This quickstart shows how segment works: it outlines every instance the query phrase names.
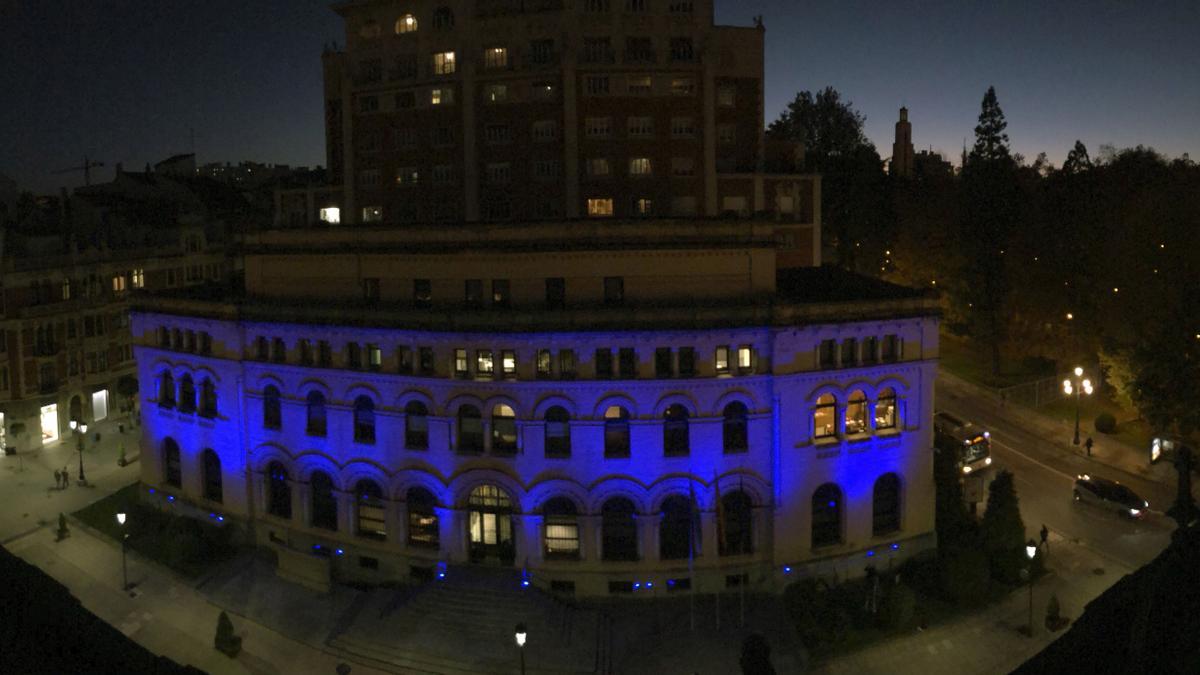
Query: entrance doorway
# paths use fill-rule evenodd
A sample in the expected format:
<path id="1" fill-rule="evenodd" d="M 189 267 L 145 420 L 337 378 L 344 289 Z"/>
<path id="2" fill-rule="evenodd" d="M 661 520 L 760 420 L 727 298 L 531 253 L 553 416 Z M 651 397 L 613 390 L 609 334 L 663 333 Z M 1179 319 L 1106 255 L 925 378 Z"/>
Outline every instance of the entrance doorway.
<path id="1" fill-rule="evenodd" d="M 42 439 L 43 444 L 52 443 L 59 440 L 59 425 L 57 404 L 51 404 L 40 408 L 40 420 Z"/>
<path id="2" fill-rule="evenodd" d="M 106 418 L 108 411 L 108 393 L 107 389 L 102 389 L 92 394 L 92 419 L 97 422 Z"/>
<path id="3" fill-rule="evenodd" d="M 509 565 L 513 564 L 515 556 L 512 522 L 512 504 L 508 495 L 501 489 L 493 485 L 481 485 L 472 491 L 469 500 L 469 512 L 470 558 L 472 562 L 494 561 Z"/>

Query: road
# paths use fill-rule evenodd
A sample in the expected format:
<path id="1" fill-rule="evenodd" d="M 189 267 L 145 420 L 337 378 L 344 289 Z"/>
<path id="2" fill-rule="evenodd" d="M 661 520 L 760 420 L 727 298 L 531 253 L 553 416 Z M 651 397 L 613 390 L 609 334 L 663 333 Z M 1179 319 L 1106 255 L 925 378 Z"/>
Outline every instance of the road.
<path id="1" fill-rule="evenodd" d="M 1079 543 L 1129 568 L 1137 568 L 1152 559 L 1167 546 L 1176 524 L 1162 513 L 1174 499 L 1174 484 L 1132 475 L 1116 469 L 1097 468 L 1095 464 L 1064 452 L 1056 443 L 1041 436 L 1038 430 L 1020 424 L 1021 416 L 1030 414 L 1017 406 L 998 411 L 993 402 L 972 397 L 967 391 L 938 383 L 937 407 L 982 426 L 991 432 L 994 461 L 993 470 L 1007 469 L 1013 472 L 1023 519 L 1029 536 L 1036 539 L 1043 524 L 1054 534 Z M 1150 511 L 1141 519 L 1129 519 L 1091 505 L 1075 504 L 1071 497 L 1076 474 L 1087 472 L 1121 481 L 1151 503 Z"/>

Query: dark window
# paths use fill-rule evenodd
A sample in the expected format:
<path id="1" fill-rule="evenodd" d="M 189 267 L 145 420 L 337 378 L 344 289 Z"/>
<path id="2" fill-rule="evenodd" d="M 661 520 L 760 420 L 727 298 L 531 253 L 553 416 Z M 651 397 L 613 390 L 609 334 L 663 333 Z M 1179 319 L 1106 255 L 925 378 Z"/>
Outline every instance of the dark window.
<path id="1" fill-rule="evenodd" d="M 900 530 L 900 480 L 896 473 L 886 473 L 875 482 L 873 493 L 873 536 L 881 536 Z"/>
<path id="2" fill-rule="evenodd" d="M 363 363 L 362 358 L 361 348 L 359 344 L 355 342 L 349 342 L 346 347 L 347 363 L 348 368 L 357 370 L 362 368 Z"/>
<path id="3" fill-rule="evenodd" d="M 437 548 L 439 544 L 439 532 L 438 519 L 435 508 L 436 504 L 434 497 L 428 490 L 419 487 L 409 488 L 406 494 L 406 503 L 408 515 L 408 541 L 409 545 Z"/>
<path id="4" fill-rule="evenodd" d="M 311 520 L 311 526 L 333 531 L 337 531 L 338 527 L 337 516 L 337 506 L 332 479 L 322 471 L 315 471 L 310 478 L 311 502 L 312 513 Z"/>
<path id="5" fill-rule="evenodd" d="M 278 337 L 272 339 L 272 361 L 281 363 L 286 361 L 286 347 L 283 339 Z"/>
<path id="6" fill-rule="evenodd" d="M 178 488 L 182 487 L 182 480 L 180 450 L 178 445 L 172 438 L 168 437 L 163 441 L 163 452 L 164 472 L 165 482 L 169 485 Z"/>
<path id="7" fill-rule="evenodd" d="M 506 279 L 494 279 L 492 282 L 492 301 L 494 305 L 501 307 L 509 307 L 511 300 L 510 281 Z"/>
<path id="8" fill-rule="evenodd" d="M 669 43 L 670 47 L 670 57 L 672 61 L 692 61 L 694 56 L 693 44 L 691 38 L 671 38 Z"/>
<path id="9" fill-rule="evenodd" d="M 560 406 L 552 406 L 546 412 L 544 418 L 545 429 L 544 436 L 546 457 L 565 458 L 570 456 L 571 452 L 570 429 L 570 417 L 568 412 Z"/>
<path id="10" fill-rule="evenodd" d="M 326 436 L 326 416 L 325 397 L 320 391 L 312 391 L 307 395 L 306 402 L 306 410 L 307 414 L 306 431 L 309 435 L 320 436 Z"/>
<path id="11" fill-rule="evenodd" d="M 455 20 L 453 12 L 450 8 L 444 7 L 438 7 L 433 14 L 433 26 L 435 30 L 440 30 L 444 31 L 452 29 L 455 24 Z"/>
<path id="12" fill-rule="evenodd" d="M 363 479 L 358 482 L 355 489 L 356 519 L 356 531 L 359 536 L 379 540 L 386 540 L 385 505 L 382 491 L 377 483 L 368 479 Z"/>
<path id="13" fill-rule="evenodd" d="M 221 503 L 223 499 L 223 483 L 220 460 L 215 451 L 211 449 L 205 449 L 202 455 L 203 485 L 203 491 L 204 499 L 212 502 Z"/>
<path id="14" fill-rule="evenodd" d="M 681 347 L 679 350 L 679 377 L 690 377 L 696 375 L 696 366 L 695 351 L 693 347 Z"/>
<path id="15" fill-rule="evenodd" d="M 418 351 L 419 360 L 418 364 L 421 375 L 433 375 L 435 372 L 435 363 L 434 350 L 429 347 L 420 347 Z"/>
<path id="16" fill-rule="evenodd" d="M 167 408 L 174 408 L 176 404 L 176 395 L 174 377 L 168 372 L 163 372 L 160 376 L 157 400 L 160 407 Z"/>
<path id="17" fill-rule="evenodd" d="M 496 404 L 492 410 L 492 452 L 498 454 L 514 454 L 517 449 L 517 429 L 514 409 L 505 404 Z"/>
<path id="18" fill-rule="evenodd" d="M 314 361 L 313 346 L 311 341 L 307 339 L 301 339 L 298 341 L 299 353 L 299 360 L 301 365 L 309 366 L 313 365 Z"/>
<path id="19" fill-rule="evenodd" d="M 723 445 L 725 453 L 738 453 L 748 451 L 747 407 L 742 403 L 735 401 L 726 405 L 723 412 Z"/>
<path id="20" fill-rule="evenodd" d="M 374 570 L 379 570 L 379 562 L 378 558 L 366 556 L 359 556 L 359 564 L 360 568 Z"/>
<path id="21" fill-rule="evenodd" d="M 866 364 L 876 363 L 878 360 L 878 338 L 872 336 L 864 339 L 862 346 L 862 362 Z"/>
<path id="22" fill-rule="evenodd" d="M 405 405 L 405 447 L 411 449 L 424 450 L 428 449 L 428 409 L 421 401 L 411 401 Z"/>
<path id="23" fill-rule="evenodd" d="M 603 348 L 595 350 L 595 372 L 597 378 L 609 379 L 613 377 L 613 357 L 612 350 L 608 348 Z"/>
<path id="24" fill-rule="evenodd" d="M 290 482 L 287 471 L 281 463 L 273 462 L 268 466 L 267 477 L 268 482 L 267 509 L 269 514 L 290 520 L 292 514 Z"/>
<path id="25" fill-rule="evenodd" d="M 281 395 L 279 390 L 273 385 L 268 385 L 263 392 L 263 427 L 270 429 L 281 429 Z"/>
<path id="26" fill-rule="evenodd" d="M 608 561 L 634 561 L 638 559 L 638 530 L 636 518 L 636 508 L 630 500 L 620 497 L 608 499 L 601 507 L 602 559 Z"/>
<path id="27" fill-rule="evenodd" d="M 265 361 L 269 359 L 269 344 L 267 338 L 262 336 L 258 336 L 255 341 L 255 354 L 257 360 Z"/>
<path id="28" fill-rule="evenodd" d="M 481 279 L 468 279 L 465 281 L 464 300 L 465 304 L 469 307 L 478 307 L 482 305 L 483 297 L 483 287 Z"/>
<path id="29" fill-rule="evenodd" d="M 552 360 L 550 350 L 544 349 L 537 351 L 536 374 L 538 378 L 549 378 L 551 375 L 551 368 Z"/>
<path id="30" fill-rule="evenodd" d="M 212 341 L 211 334 L 202 331 L 200 334 L 200 341 L 199 350 L 202 355 L 210 355 L 212 352 Z"/>
<path id="31" fill-rule="evenodd" d="M 375 417 L 373 401 L 367 395 L 362 395 L 355 398 L 353 411 L 354 421 L 354 441 L 362 443 L 375 443 Z"/>
<path id="32" fill-rule="evenodd" d="M 605 413 L 604 442 L 605 440 L 604 453 L 605 458 L 626 458 L 630 456 L 631 446 L 630 439 L 629 414 L 627 410 L 619 406 L 610 406 Z"/>
<path id="33" fill-rule="evenodd" d="M 857 364 L 857 340 L 854 338 L 845 338 L 841 344 L 841 365 L 844 367 L 849 367 Z"/>
<path id="34" fill-rule="evenodd" d="M 823 368 L 832 368 L 836 366 L 836 340 L 828 339 L 820 342 L 819 355 L 819 365 Z"/>
<path id="35" fill-rule="evenodd" d="M 215 418 L 218 413 L 217 395 L 214 383 L 210 379 L 206 378 L 201 382 L 200 394 L 199 415 L 206 418 Z"/>
<path id="36" fill-rule="evenodd" d="M 363 278 L 362 284 L 364 300 L 371 303 L 378 302 L 381 296 L 380 287 L 380 282 L 379 278 Z"/>
<path id="37" fill-rule="evenodd" d="M 897 335 L 885 335 L 883 339 L 882 354 L 882 360 L 885 362 L 894 362 L 898 360 L 900 355 L 899 338 Z"/>
<path id="38" fill-rule="evenodd" d="M 812 497 L 812 547 L 817 548 L 836 544 L 841 542 L 841 525 L 842 511 L 840 490 L 833 483 L 826 483 L 817 488 Z"/>
<path id="39" fill-rule="evenodd" d="M 614 305 L 623 303 L 625 298 L 623 277 L 604 277 L 604 303 L 610 305 Z"/>
<path id="40" fill-rule="evenodd" d="M 184 374 L 181 378 L 179 388 L 179 397 L 178 408 L 180 412 L 187 413 L 194 413 L 196 406 L 196 393 L 194 383 L 190 374 Z"/>
<path id="41" fill-rule="evenodd" d="M 318 342 L 318 361 L 317 366 L 327 368 L 332 366 L 332 351 L 330 343 L 327 341 L 322 340 Z"/>
<path id="42" fill-rule="evenodd" d="M 553 40 L 545 39 L 531 41 L 530 50 L 530 59 L 533 64 L 543 65 L 553 63 L 555 52 Z"/>
<path id="43" fill-rule="evenodd" d="M 673 363 L 672 352 L 670 348 L 660 347 L 655 349 L 655 375 L 659 378 L 671 378 L 673 375 Z"/>
<path id="44" fill-rule="evenodd" d="M 482 417 L 478 408 L 471 405 L 464 405 L 459 408 L 457 416 L 458 422 L 458 439 L 457 448 L 459 452 L 470 453 L 482 453 L 484 444 L 483 439 Z"/>
<path id="45" fill-rule="evenodd" d="M 621 379 L 637 379 L 637 357 L 635 349 L 631 348 L 620 348 L 618 351 L 618 359 L 619 375 Z"/>
<path id="46" fill-rule="evenodd" d="M 563 349 L 558 353 L 559 369 L 559 378 L 565 380 L 573 380 L 576 376 L 576 357 L 574 351 L 570 349 Z"/>
<path id="47" fill-rule="evenodd" d="M 564 307 L 566 298 L 565 279 L 560 277 L 546 278 L 545 282 L 546 294 L 546 307 L 552 309 L 560 309 Z"/>
<path id="48" fill-rule="evenodd" d="M 398 348 L 397 356 L 398 372 L 402 374 L 411 374 L 414 370 L 414 357 L 412 348 L 407 346 L 402 346 Z"/>
<path id="49" fill-rule="evenodd" d="M 667 498 L 663 503 L 661 509 L 660 536 L 660 560 L 686 559 L 697 548 L 693 539 L 696 534 L 693 519 L 693 508 L 687 497 L 677 495 Z"/>
<path id="50" fill-rule="evenodd" d="M 564 497 L 556 497 L 547 501 L 543 507 L 545 534 L 545 555 L 547 559 L 578 559 L 580 550 L 580 538 L 576 507 L 572 501 Z"/>
<path id="51" fill-rule="evenodd" d="M 721 496 L 721 537 L 719 541 L 719 555 L 739 555 L 752 553 L 752 539 L 753 525 L 752 502 L 748 495 L 740 490 Z"/>
<path id="52" fill-rule="evenodd" d="M 665 456 L 685 456 L 690 452 L 689 435 L 688 410 L 680 404 L 671 404 L 664 413 L 663 435 L 664 451 Z"/>
<path id="53" fill-rule="evenodd" d="M 424 308 L 432 305 L 432 294 L 431 281 L 428 279 L 415 279 L 413 283 L 413 301 L 415 306 Z"/>

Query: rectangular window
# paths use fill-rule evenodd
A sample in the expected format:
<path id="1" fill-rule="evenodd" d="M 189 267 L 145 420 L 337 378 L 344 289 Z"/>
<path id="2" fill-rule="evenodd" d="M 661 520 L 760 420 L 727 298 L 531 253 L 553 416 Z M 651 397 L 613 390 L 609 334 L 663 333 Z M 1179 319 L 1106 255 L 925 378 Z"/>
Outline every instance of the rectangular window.
<path id="1" fill-rule="evenodd" d="M 629 161 L 629 175 L 643 177 L 652 175 L 652 168 L 650 158 L 631 158 Z"/>
<path id="2" fill-rule="evenodd" d="M 361 348 L 359 344 L 355 342 L 351 342 L 346 345 L 346 362 L 348 368 L 357 370 L 362 368 L 362 359 Z"/>
<path id="3" fill-rule="evenodd" d="M 431 175 L 431 179 L 432 183 L 442 185 L 452 183 L 454 179 L 453 168 L 451 165 L 436 165 L 432 168 Z"/>
<path id="4" fill-rule="evenodd" d="M 402 374 L 412 374 L 414 369 L 413 352 L 411 347 L 407 346 L 400 346 L 397 350 L 397 364 L 398 372 Z"/>
<path id="5" fill-rule="evenodd" d="M 378 187 L 380 183 L 380 172 L 376 169 L 369 169 L 358 172 L 358 183 L 364 187 Z"/>
<path id="6" fill-rule="evenodd" d="M 632 211 L 634 215 L 641 216 L 649 216 L 653 214 L 653 199 L 641 197 L 637 197 L 632 199 Z"/>
<path id="7" fill-rule="evenodd" d="M 126 291 L 126 277 L 122 274 L 117 274 L 112 277 L 112 289 L 114 293 L 122 293 Z"/>
<path id="8" fill-rule="evenodd" d="M 556 140 L 558 136 L 557 129 L 557 122 L 554 120 L 538 120 L 533 123 L 532 128 L 532 140 L 536 142 L 544 142 Z"/>
<path id="9" fill-rule="evenodd" d="M 736 124 L 722 124 L 717 126 L 717 137 L 719 143 L 730 145 L 735 143 L 736 139 Z"/>
<path id="10" fill-rule="evenodd" d="M 607 95 L 609 92 L 609 76 L 587 76 L 585 79 L 585 90 L 588 95 Z"/>
<path id="11" fill-rule="evenodd" d="M 552 101 L 556 99 L 557 93 L 555 84 L 550 82 L 537 82 L 532 85 L 531 90 L 531 98 L 536 101 Z"/>
<path id="12" fill-rule="evenodd" d="M 632 348 L 620 348 L 618 351 L 618 361 L 619 375 L 621 379 L 637 379 L 637 361 L 636 350 Z"/>
<path id="13" fill-rule="evenodd" d="M 671 84 L 671 93 L 675 95 L 690 95 L 694 94 L 695 87 L 694 80 L 688 76 L 683 78 L 673 78 Z"/>
<path id="14" fill-rule="evenodd" d="M 645 12 L 647 9 L 647 0 L 626 0 L 625 10 L 628 12 Z"/>
<path id="15" fill-rule="evenodd" d="M 619 276 L 604 277 L 603 285 L 604 293 L 604 302 L 608 305 L 615 305 L 622 304 L 625 298 L 624 283 L 623 277 Z"/>
<path id="16" fill-rule="evenodd" d="M 668 10 L 671 13 L 691 13 L 693 10 L 693 0 L 671 0 Z"/>
<path id="17" fill-rule="evenodd" d="M 552 64 L 555 60 L 555 56 L 554 41 L 549 39 L 541 39 L 531 41 L 530 46 L 530 60 L 533 64 L 542 65 Z"/>
<path id="18" fill-rule="evenodd" d="M 584 127 L 585 137 L 590 138 L 609 138 L 612 134 L 611 117 L 586 117 Z"/>
<path id="19" fill-rule="evenodd" d="M 631 75 L 627 77 L 627 90 L 630 95 L 635 95 L 640 96 L 652 94 L 652 76 Z"/>
<path id="20" fill-rule="evenodd" d="M 724 107 L 733 107 L 736 103 L 736 87 L 732 84 L 720 84 L 717 89 L 717 105 Z"/>
<path id="21" fill-rule="evenodd" d="M 819 346 L 819 351 L 818 362 L 820 367 L 825 368 L 832 368 L 836 366 L 836 341 L 831 338 L 826 340 L 822 340 Z"/>
<path id="22" fill-rule="evenodd" d="M 613 53 L 610 39 L 606 37 L 585 37 L 583 41 L 583 52 L 581 60 L 584 63 L 611 63 L 615 61 Z"/>
<path id="23" fill-rule="evenodd" d="M 744 373 L 751 371 L 754 367 L 754 355 L 753 348 L 749 345 L 741 345 L 738 349 L 737 355 L 738 361 L 738 368 L 739 372 Z"/>
<path id="24" fill-rule="evenodd" d="M 272 339 L 271 360 L 278 363 L 286 362 L 286 345 L 282 338 L 277 337 Z M 194 334 L 190 330 L 188 336 L 189 348 L 194 342 Z"/>
<path id="25" fill-rule="evenodd" d="M 441 87 L 439 88 L 433 88 L 430 93 L 430 102 L 431 106 L 450 105 L 454 104 L 454 89 L 450 87 Z"/>
<path id="26" fill-rule="evenodd" d="M 395 184 L 399 186 L 416 186 L 419 182 L 419 172 L 417 167 L 413 166 L 400 167 L 396 170 L 395 179 Z"/>
<path id="27" fill-rule="evenodd" d="M 695 175 L 694 160 L 692 157 L 673 157 L 671 161 L 671 170 L 672 176 L 681 177 L 689 177 Z"/>
<path id="28" fill-rule="evenodd" d="M 420 347 L 418 351 L 419 360 L 418 365 L 419 370 L 422 375 L 435 375 L 436 367 L 434 350 L 430 347 Z"/>
<path id="29" fill-rule="evenodd" d="M 136 268 L 131 271 L 132 286 L 136 289 L 144 288 L 145 284 L 145 273 L 143 268 Z"/>
<path id="30" fill-rule="evenodd" d="M 614 373 L 613 366 L 614 367 L 612 350 L 608 348 L 600 348 L 595 351 L 594 363 L 595 365 L 595 374 L 596 378 L 608 379 L 612 378 Z"/>
<path id="31" fill-rule="evenodd" d="M 207 332 L 202 331 L 200 334 L 200 344 L 199 349 L 201 354 L 206 355 L 210 355 L 212 352 L 212 336 Z"/>
<path id="32" fill-rule="evenodd" d="M 359 99 L 359 113 L 371 113 L 379 110 L 379 100 L 377 96 L 361 96 Z"/>
<path id="33" fill-rule="evenodd" d="M 431 281 L 428 279 L 414 279 L 413 284 L 413 302 L 416 307 L 430 307 L 432 303 L 432 296 Z"/>
<path id="34" fill-rule="evenodd" d="M 545 278 L 545 300 L 547 308 L 554 309 L 562 309 L 565 305 L 565 279 L 560 277 Z"/>
<path id="35" fill-rule="evenodd" d="M 727 346 L 717 346 L 715 352 L 714 365 L 715 371 L 718 375 L 723 374 L 728 374 L 730 371 L 730 348 Z"/>
<path id="36" fill-rule="evenodd" d="M 665 347 L 660 347 L 655 349 L 655 374 L 657 378 L 671 378 L 674 373 L 672 353 L 672 349 Z"/>
<path id="37" fill-rule="evenodd" d="M 632 138 L 648 138 L 653 137 L 654 132 L 653 117 L 643 116 L 637 117 L 629 117 L 627 120 L 627 135 Z"/>
<path id="38" fill-rule="evenodd" d="M 560 351 L 558 355 L 559 367 L 559 378 L 565 380 L 573 380 L 576 376 L 576 358 L 574 350 L 569 349 L 565 349 Z"/>
<path id="39" fill-rule="evenodd" d="M 469 373 L 467 350 L 462 348 L 456 348 L 454 351 L 454 371 L 455 377 L 462 378 L 466 378 Z"/>
<path id="40" fill-rule="evenodd" d="M 597 217 L 605 217 L 613 215 L 613 200 L 610 198 L 588 198 L 587 203 L 587 212 L 588 216 Z"/>
<path id="41" fill-rule="evenodd" d="M 363 223 L 382 222 L 382 207 L 378 206 L 367 206 L 362 208 L 362 219 Z"/>
<path id="42" fill-rule="evenodd" d="M 507 162 L 502 162 L 498 163 L 488 163 L 485 168 L 485 179 L 487 183 L 496 184 L 507 184 L 511 182 L 511 165 Z"/>
<path id="43" fill-rule="evenodd" d="M 693 43 L 691 38 L 683 37 L 670 38 L 670 60 L 676 62 L 689 62 L 693 60 L 694 56 Z"/>
<path id="44" fill-rule="evenodd" d="M 455 73 L 455 52 L 450 51 L 433 54 L 432 65 L 434 75 L 447 75 Z"/>
<path id="45" fill-rule="evenodd" d="M 309 339 L 305 339 L 298 340 L 299 358 L 299 363 L 305 366 L 309 366 L 313 365 L 314 359 L 312 343 Z"/>
<path id="46" fill-rule="evenodd" d="M 868 364 L 876 363 L 878 360 L 878 338 L 874 336 L 864 338 L 862 346 L 862 362 Z"/>
<path id="47" fill-rule="evenodd" d="M 514 378 L 516 375 L 516 354 L 514 350 L 501 350 L 501 362 L 503 375 L 507 378 Z"/>
<path id="48" fill-rule="evenodd" d="M 646 64 L 655 62 L 655 56 L 652 39 L 648 37 L 627 37 L 624 58 L 626 63 L 633 63 Z"/>
<path id="49" fill-rule="evenodd" d="M 319 367 L 327 368 L 332 366 L 332 351 L 330 343 L 324 340 L 320 340 L 318 343 L 317 363 Z"/>
<path id="50" fill-rule="evenodd" d="M 492 301 L 494 305 L 501 307 L 508 307 L 511 302 L 510 280 L 506 279 L 492 279 Z"/>
<path id="51" fill-rule="evenodd" d="M 492 47 L 484 50 L 484 64 L 486 69 L 500 69 L 507 68 L 509 64 L 507 47 Z"/>
<path id="52" fill-rule="evenodd" d="M 609 0 L 585 0 L 585 10 L 589 12 L 607 12 L 610 8 Z"/>
<path id="53" fill-rule="evenodd" d="M 484 138 L 487 143 L 492 144 L 501 144 L 510 143 L 512 139 L 510 126 L 504 124 L 487 124 L 484 130 Z"/>
<path id="54" fill-rule="evenodd" d="M 844 367 L 850 367 L 857 364 L 857 340 L 854 338 L 847 338 L 842 341 L 840 353 L 841 359 L 841 365 Z"/>
<path id="55" fill-rule="evenodd" d="M 477 350 L 476 355 L 476 377 L 492 378 L 494 374 L 494 360 L 492 350 Z"/>
<path id="56" fill-rule="evenodd" d="M 467 279 L 464 284 L 464 303 L 469 307 L 478 307 L 482 305 L 483 299 L 483 287 L 481 279 Z"/>
<path id="57" fill-rule="evenodd" d="M 537 352 L 536 365 L 536 374 L 539 379 L 549 378 L 551 375 L 552 362 L 550 349 L 542 349 Z"/>
<path id="58" fill-rule="evenodd" d="M 679 366 L 678 368 L 680 377 L 691 377 L 696 375 L 696 368 L 695 349 L 692 347 L 681 347 L 678 354 Z"/>
<path id="59" fill-rule="evenodd" d="M 541 180 L 551 180 L 562 176 L 561 166 L 561 162 L 557 160 L 533 160 L 533 178 Z M 552 214 L 545 214 L 545 217 L 550 217 Z"/>
<path id="60" fill-rule="evenodd" d="M 368 302 L 378 302 L 380 299 L 380 278 L 362 278 L 363 298 Z"/>
<path id="61" fill-rule="evenodd" d="M 673 138 L 690 138 L 695 136 L 695 126 L 694 119 L 690 117 L 673 117 L 671 121 L 671 134 Z"/>
<path id="62" fill-rule="evenodd" d="M 490 84 L 483 87 L 483 100 L 487 103 L 495 104 L 508 102 L 509 98 L 509 91 L 507 85 L 501 84 Z"/>
<path id="63" fill-rule="evenodd" d="M 586 160 L 586 172 L 589 177 L 600 178 L 606 177 L 610 175 L 610 166 L 607 158 L 591 158 Z"/>
<path id="64" fill-rule="evenodd" d="M 392 70 L 389 74 L 389 79 L 408 79 L 417 77 L 418 73 L 418 59 L 416 54 L 402 54 L 394 57 Z"/>
<path id="65" fill-rule="evenodd" d="M 366 348 L 367 354 L 367 367 L 371 370 L 380 370 L 382 365 L 382 355 L 380 347 L 374 344 L 367 344 Z"/>
<path id="66" fill-rule="evenodd" d="M 441 147 L 447 147 L 454 144 L 455 137 L 453 128 L 449 127 L 435 127 L 432 133 L 432 142 L 434 146 Z"/>

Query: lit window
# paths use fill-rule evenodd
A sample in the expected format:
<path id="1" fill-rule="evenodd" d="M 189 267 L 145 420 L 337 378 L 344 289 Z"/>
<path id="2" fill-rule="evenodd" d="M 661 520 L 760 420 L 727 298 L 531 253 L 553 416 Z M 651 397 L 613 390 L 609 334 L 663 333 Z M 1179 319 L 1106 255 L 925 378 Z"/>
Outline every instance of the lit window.
<path id="1" fill-rule="evenodd" d="M 117 293 L 124 292 L 126 289 L 126 277 L 122 274 L 117 274 L 112 277 L 112 290 Z"/>
<path id="2" fill-rule="evenodd" d="M 897 425 L 897 397 L 894 389 L 890 388 L 886 388 L 879 392 L 875 412 L 875 425 L 876 429 L 894 429 Z"/>
<path id="3" fill-rule="evenodd" d="M 643 216 L 648 216 L 653 214 L 653 200 L 649 198 L 634 198 L 633 203 L 633 210 L 636 215 Z"/>
<path id="4" fill-rule="evenodd" d="M 867 406 L 866 397 L 862 391 L 855 391 L 849 397 L 845 413 L 845 430 L 847 434 L 861 434 L 868 432 L 867 417 Z"/>
<path id="5" fill-rule="evenodd" d="M 580 535 L 575 506 L 570 500 L 563 497 L 557 497 L 547 501 L 543 508 L 545 527 L 545 558 L 550 559 L 578 559 L 580 550 Z"/>
<path id="6" fill-rule="evenodd" d="M 540 82 L 532 85 L 532 96 L 535 100 L 546 101 L 554 100 L 556 96 L 555 84 L 546 82 Z"/>
<path id="7" fill-rule="evenodd" d="M 467 349 L 455 349 L 454 371 L 457 377 L 466 377 L 468 370 Z"/>
<path id="8" fill-rule="evenodd" d="M 730 354 L 730 348 L 727 346 L 718 346 L 715 351 L 715 371 L 719 374 L 724 374 L 729 372 L 730 368 L 729 358 Z"/>
<path id="9" fill-rule="evenodd" d="M 145 287 L 144 269 L 140 268 L 134 268 L 131 272 L 132 287 L 140 289 Z"/>
<path id="10" fill-rule="evenodd" d="M 646 95 L 652 93 L 652 80 L 651 76 L 630 76 L 627 80 L 628 93 L 634 95 Z"/>
<path id="11" fill-rule="evenodd" d="M 340 224 L 340 208 L 336 207 L 326 207 L 319 210 L 319 216 L 321 221 L 331 224 Z"/>
<path id="12" fill-rule="evenodd" d="M 613 216 L 613 200 L 610 198 L 589 198 L 587 201 L 587 212 L 589 216 Z"/>
<path id="13" fill-rule="evenodd" d="M 610 175 L 610 170 L 609 163 L 607 158 L 592 158 L 587 160 L 586 166 L 588 175 L 592 177 L 604 177 Z"/>
<path id="14" fill-rule="evenodd" d="M 435 75 L 446 75 L 455 73 L 455 52 L 452 51 L 433 53 L 433 71 Z"/>
<path id="15" fill-rule="evenodd" d="M 380 370 L 382 363 L 382 353 L 380 348 L 376 345 L 372 344 L 367 344 L 367 365 L 370 370 Z"/>
<path id="16" fill-rule="evenodd" d="M 818 400 L 813 412 L 814 432 L 814 437 L 818 439 L 835 437 L 837 432 L 836 425 L 836 402 L 832 394 L 823 394 Z"/>
<path id="17" fill-rule="evenodd" d="M 476 375 L 480 377 L 485 377 L 489 378 L 493 376 L 494 372 L 494 360 L 492 350 L 477 350 L 477 356 Z"/>
<path id="18" fill-rule="evenodd" d="M 489 69 L 499 69 L 508 67 L 508 53 L 506 48 L 502 47 L 494 47 L 486 49 L 484 55 L 485 67 Z"/>
<path id="19" fill-rule="evenodd" d="M 753 366 L 753 351 L 751 346 L 747 345 L 743 345 L 738 348 L 737 356 L 738 360 L 738 367 L 739 371 L 744 372 L 749 371 Z"/>
<path id="20" fill-rule="evenodd" d="M 430 104 L 435 106 L 442 105 L 450 105 L 454 103 L 454 89 L 447 87 L 435 88 L 431 90 Z"/>
<path id="21" fill-rule="evenodd" d="M 395 183 L 402 186 L 415 185 L 419 182 L 419 173 L 417 167 L 408 166 L 410 167 L 401 167 L 397 169 Z"/>
<path id="22" fill-rule="evenodd" d="M 677 95 L 693 95 L 695 88 L 694 80 L 691 78 L 673 78 L 671 85 L 671 93 Z"/>
<path id="23" fill-rule="evenodd" d="M 416 32 L 418 26 L 417 19 L 411 14 L 406 14 L 397 19 L 395 26 L 395 34 L 404 34 Z"/>
<path id="24" fill-rule="evenodd" d="M 516 358 L 515 351 L 511 350 L 502 350 L 501 354 L 501 358 L 503 374 L 507 377 L 515 376 L 516 372 Z"/>
<path id="25" fill-rule="evenodd" d="M 633 176 L 648 176 L 652 174 L 651 161 L 649 158 L 631 158 L 629 164 L 629 173 Z"/>
<path id="26" fill-rule="evenodd" d="M 485 85 L 483 92 L 485 101 L 489 103 L 502 103 L 508 101 L 508 86 L 501 84 Z"/>
<path id="27" fill-rule="evenodd" d="M 382 207 L 378 206 L 367 206 L 362 208 L 362 221 L 365 223 L 378 222 L 382 222 Z"/>

